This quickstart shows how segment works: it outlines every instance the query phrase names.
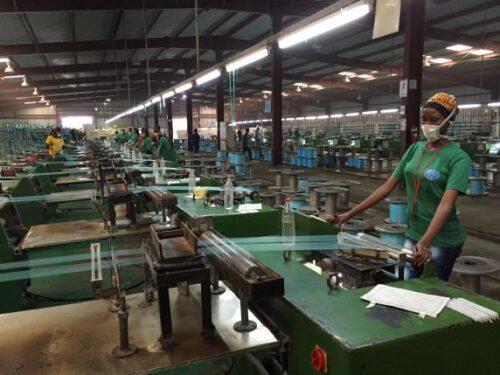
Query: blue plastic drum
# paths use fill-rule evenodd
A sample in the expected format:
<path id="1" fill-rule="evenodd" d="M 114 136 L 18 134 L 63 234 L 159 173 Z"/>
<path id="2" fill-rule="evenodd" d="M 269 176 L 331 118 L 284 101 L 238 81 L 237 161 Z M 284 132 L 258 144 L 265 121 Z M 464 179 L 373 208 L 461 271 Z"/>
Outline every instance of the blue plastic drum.
<path id="1" fill-rule="evenodd" d="M 408 219 L 408 215 L 407 204 L 406 200 L 395 199 L 390 201 L 389 209 L 390 213 L 389 217 L 390 223 L 407 224 Z"/>
<path id="2" fill-rule="evenodd" d="M 470 194 L 473 195 L 479 196 L 480 195 L 484 195 L 485 191 L 485 179 L 481 177 L 470 177 L 469 180 Z"/>

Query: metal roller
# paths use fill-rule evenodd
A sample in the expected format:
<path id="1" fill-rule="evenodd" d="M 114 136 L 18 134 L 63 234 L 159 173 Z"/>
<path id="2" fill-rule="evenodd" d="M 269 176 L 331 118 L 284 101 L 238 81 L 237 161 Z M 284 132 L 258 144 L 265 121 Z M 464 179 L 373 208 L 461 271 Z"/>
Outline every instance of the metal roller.
<path id="1" fill-rule="evenodd" d="M 243 249 L 229 240 L 221 237 L 212 232 L 206 232 L 202 234 L 201 239 L 212 246 L 212 251 L 218 255 L 220 255 L 242 274 L 245 277 L 251 279 L 255 279 L 264 274 L 264 273 L 260 266 L 251 260 L 251 255 L 249 254 Z"/>

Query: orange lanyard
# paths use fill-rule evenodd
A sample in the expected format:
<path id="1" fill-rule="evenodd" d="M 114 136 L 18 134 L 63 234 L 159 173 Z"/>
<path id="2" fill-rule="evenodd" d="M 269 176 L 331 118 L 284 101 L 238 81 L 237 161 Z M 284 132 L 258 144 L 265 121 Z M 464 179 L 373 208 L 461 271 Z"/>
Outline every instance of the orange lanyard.
<path id="1" fill-rule="evenodd" d="M 422 179 L 423 173 L 430 165 L 438 155 L 442 148 L 439 148 L 432 156 L 429 161 L 425 164 L 423 168 L 420 168 L 420 165 L 422 162 L 425 150 L 424 148 L 420 155 L 419 159 L 417 163 L 417 168 L 416 175 L 414 179 L 414 187 L 412 207 L 412 214 L 416 216 L 417 206 L 417 201 Z"/>

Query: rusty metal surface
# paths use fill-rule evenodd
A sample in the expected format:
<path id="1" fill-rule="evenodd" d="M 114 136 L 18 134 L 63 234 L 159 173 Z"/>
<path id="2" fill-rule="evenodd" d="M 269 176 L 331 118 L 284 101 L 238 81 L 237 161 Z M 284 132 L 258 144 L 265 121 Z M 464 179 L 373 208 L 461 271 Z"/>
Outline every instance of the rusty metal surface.
<path id="1" fill-rule="evenodd" d="M 147 351 L 147 347 L 154 343 L 160 335 L 160 323 L 157 302 L 148 307 L 138 307 L 143 298 L 142 294 L 136 294 L 128 297 L 130 342 L 139 347 L 139 353 L 127 358 L 118 359 L 112 358 L 111 351 L 118 344 L 118 323 L 116 315 L 108 311 L 110 302 L 101 300 L 8 314 L 0 315 L 0 374 L 7 374 L 128 374 L 145 373 L 153 369 L 169 368 L 184 363 L 227 354 L 267 348 L 277 345 L 277 341 L 270 331 L 250 312 L 250 319 L 257 323 L 257 329 L 251 332 L 241 333 L 233 331 L 233 324 L 240 319 L 240 304 L 235 295 L 229 290 L 221 295 L 212 297 L 213 322 L 216 328 L 216 338 L 204 344 L 201 333 L 201 312 L 199 287 L 191 286 L 191 296 L 179 296 L 176 288 L 170 290 L 175 346 L 167 352 L 151 353 Z"/>
<path id="2" fill-rule="evenodd" d="M 58 186 L 70 185 L 86 183 L 91 183 L 95 181 L 95 179 L 87 177 L 76 177 L 69 176 L 65 177 L 60 177 L 56 180 L 55 185 Z"/>
<path id="3" fill-rule="evenodd" d="M 92 198 L 92 194 L 96 191 L 93 189 L 85 189 L 81 190 L 71 191 L 57 192 L 51 193 L 45 200 L 45 202 L 51 204 L 69 202 L 83 200 L 89 200 Z"/>
<path id="4" fill-rule="evenodd" d="M 108 237 L 108 232 L 102 220 L 80 220 L 78 221 L 35 225 L 31 227 L 21 243 L 21 249 L 25 250 L 53 245 L 77 242 Z"/>

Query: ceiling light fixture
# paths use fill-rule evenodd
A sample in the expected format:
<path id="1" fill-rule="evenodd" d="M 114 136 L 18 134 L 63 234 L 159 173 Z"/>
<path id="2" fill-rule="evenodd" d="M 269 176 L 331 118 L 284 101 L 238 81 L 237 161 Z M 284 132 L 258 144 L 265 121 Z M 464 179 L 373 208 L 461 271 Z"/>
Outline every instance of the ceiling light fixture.
<path id="1" fill-rule="evenodd" d="M 463 104 L 458 106 L 459 109 L 467 109 L 478 108 L 482 105 L 478 104 Z"/>
<path id="2" fill-rule="evenodd" d="M 348 113 L 344 116 L 348 117 L 352 117 L 360 115 L 359 114 L 359 112 L 355 112 L 351 113 Z"/>
<path id="3" fill-rule="evenodd" d="M 29 85 L 27 81 L 26 77 L 24 77 L 21 85 L 23 87 L 28 87 Z"/>
<path id="4" fill-rule="evenodd" d="M 344 82 L 346 83 L 350 83 L 351 81 L 349 77 L 349 76 L 346 75 L 344 78 Z"/>
<path id="5" fill-rule="evenodd" d="M 491 102 L 493 103 L 488 103 L 488 107 L 500 107 L 500 102 Z"/>
<path id="6" fill-rule="evenodd" d="M 38 102 L 34 101 L 27 101 L 23 103 L 27 105 L 35 104 Z"/>
<path id="7" fill-rule="evenodd" d="M 37 96 L 39 95 L 37 88 L 38 87 L 35 87 L 33 92 L 32 95 Z"/>
<path id="8" fill-rule="evenodd" d="M 460 52 L 468 50 L 474 48 L 472 47 L 467 45 L 461 44 L 454 44 L 456 45 L 452 45 L 445 48 L 448 50 L 454 51 L 456 52 Z"/>
<path id="9" fill-rule="evenodd" d="M 0 57 L 0 63 L 8 63 L 10 60 L 8 57 Z"/>
<path id="10" fill-rule="evenodd" d="M 152 98 L 152 100 L 151 100 L 153 104 L 155 104 L 161 101 L 161 96 L 158 95 L 158 96 Z"/>
<path id="11" fill-rule="evenodd" d="M 189 82 L 184 84 L 183 84 L 173 89 L 176 94 L 182 93 L 191 89 L 193 85 Z"/>
<path id="12" fill-rule="evenodd" d="M 317 116 L 317 118 L 318 120 L 330 118 L 329 117 L 328 115 L 319 115 L 321 116 Z"/>
<path id="13" fill-rule="evenodd" d="M 431 65 L 430 61 L 432 58 L 432 56 L 428 55 L 424 55 L 423 58 L 423 63 L 424 67 L 430 67 Z"/>
<path id="14" fill-rule="evenodd" d="M 454 61 L 451 59 L 442 57 L 438 57 L 436 58 L 432 58 L 428 60 L 432 63 L 439 64 L 441 64 L 448 63 Z"/>
<path id="15" fill-rule="evenodd" d="M 10 76 L 5 76 L 1 78 L 3 79 L 18 79 L 25 78 L 25 75 L 8 75 Z"/>
<path id="16" fill-rule="evenodd" d="M 243 104 L 244 103 L 242 98 L 240 96 L 239 100 L 239 104 Z"/>
<path id="17" fill-rule="evenodd" d="M 239 69 L 262 59 L 263 59 L 269 55 L 269 51 L 267 47 L 250 53 L 243 57 L 237 59 L 227 64 L 226 65 L 226 71 L 231 72 Z"/>
<path id="18" fill-rule="evenodd" d="M 476 50 L 469 52 L 472 54 L 478 56 L 482 56 L 490 54 L 494 52 L 494 51 L 486 49 L 476 49 Z"/>
<path id="19" fill-rule="evenodd" d="M 374 110 L 370 110 L 372 111 L 365 111 L 361 113 L 364 115 L 373 115 L 378 113 L 378 111 Z"/>
<path id="20" fill-rule="evenodd" d="M 344 116 L 345 115 L 338 113 L 340 114 L 334 114 L 330 115 L 330 118 L 340 118 Z"/>
<path id="21" fill-rule="evenodd" d="M 45 102 L 45 98 L 44 95 L 42 95 L 39 101 L 40 103 L 44 103 Z"/>
<path id="22" fill-rule="evenodd" d="M 385 114 L 394 113 L 398 112 L 398 109 L 384 109 L 380 111 L 381 113 Z"/>
<path id="23" fill-rule="evenodd" d="M 107 97 L 109 98 L 106 98 L 106 102 L 111 102 L 111 98 Z"/>
<path id="24" fill-rule="evenodd" d="M 346 24 L 356 20 L 362 17 L 370 12 L 370 7 L 367 2 L 363 0 L 341 9 L 310 24 L 288 34 L 278 39 L 278 44 L 281 49 L 285 49 L 306 41 L 340 27 Z"/>
<path id="25" fill-rule="evenodd" d="M 214 69 L 196 79 L 196 85 L 200 86 L 221 76 L 221 71 L 218 69 Z"/>
<path id="26" fill-rule="evenodd" d="M 313 84 L 308 87 L 310 87 L 317 90 L 323 90 L 324 88 L 325 87 L 319 84 Z"/>
<path id="27" fill-rule="evenodd" d="M 5 73 L 13 73 L 15 71 L 12 66 L 10 61 L 9 59 L 6 63 L 7 65 L 5 69 L 4 70 Z"/>
<path id="28" fill-rule="evenodd" d="M 373 75 L 369 74 L 362 74 L 357 76 L 358 78 L 367 79 L 373 79 L 374 77 Z"/>
<path id="29" fill-rule="evenodd" d="M 174 91 L 168 91 L 163 94 L 162 95 L 162 99 L 165 100 L 174 96 L 175 95 Z"/>
<path id="30" fill-rule="evenodd" d="M 338 73 L 339 75 L 351 77 L 356 77 L 357 74 L 353 72 L 347 71 L 342 71 Z"/>

